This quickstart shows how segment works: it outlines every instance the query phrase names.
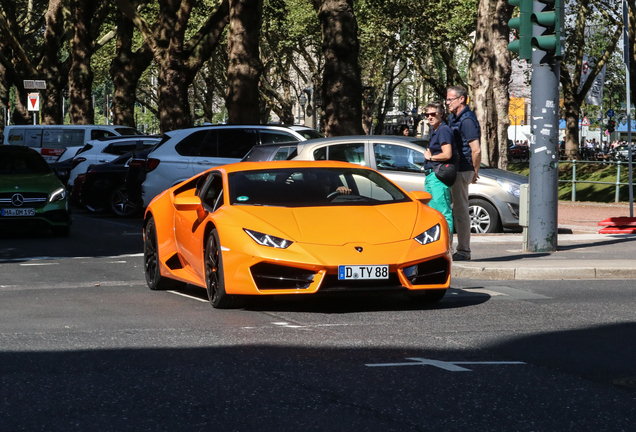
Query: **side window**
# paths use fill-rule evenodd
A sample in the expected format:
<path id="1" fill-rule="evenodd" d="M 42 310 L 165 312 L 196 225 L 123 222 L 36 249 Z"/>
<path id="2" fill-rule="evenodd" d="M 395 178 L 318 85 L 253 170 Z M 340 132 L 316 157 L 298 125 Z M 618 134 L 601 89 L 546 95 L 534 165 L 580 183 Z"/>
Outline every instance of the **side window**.
<path id="1" fill-rule="evenodd" d="M 257 145 L 257 132 L 255 129 L 233 128 L 224 128 L 218 130 L 218 157 L 242 159 L 253 146 Z"/>
<path id="2" fill-rule="evenodd" d="M 201 198 L 203 203 L 214 211 L 221 204 L 220 199 L 222 199 L 222 192 L 223 188 L 222 177 L 218 175 L 214 175 L 211 182 L 209 186 Z"/>
<path id="3" fill-rule="evenodd" d="M 9 145 L 26 145 L 25 140 L 25 129 L 20 129 L 12 128 L 8 133 L 7 140 Z"/>
<path id="4" fill-rule="evenodd" d="M 328 159 L 338 161 L 347 162 L 361 165 L 365 165 L 364 150 L 365 146 L 364 143 L 357 143 L 353 144 L 342 144 L 329 146 L 328 151 Z"/>
<path id="5" fill-rule="evenodd" d="M 107 137 L 116 136 L 116 134 L 110 131 L 97 129 L 93 129 L 95 130 L 91 130 L 91 140 Z"/>
<path id="6" fill-rule="evenodd" d="M 420 172 L 424 164 L 424 156 L 423 152 L 399 145 L 385 144 L 380 144 L 376 143 L 374 146 L 374 153 L 378 170 L 387 170 L 413 172 Z"/>
<path id="7" fill-rule="evenodd" d="M 276 153 L 273 158 L 273 160 L 287 160 L 289 156 L 290 153 L 296 149 L 295 145 L 294 147 L 281 147 Z"/>
<path id="8" fill-rule="evenodd" d="M 64 143 L 64 147 L 77 146 L 81 146 L 85 144 L 85 131 L 82 129 L 64 129 L 63 131 L 62 142 Z"/>
<path id="9" fill-rule="evenodd" d="M 107 146 L 102 152 L 105 153 L 115 155 L 122 155 L 138 148 L 138 141 L 126 141 L 122 142 L 113 143 Z"/>
<path id="10" fill-rule="evenodd" d="M 42 134 L 42 148 L 51 148 L 55 149 L 60 148 L 65 148 L 66 146 L 63 141 L 64 137 L 64 129 L 46 129 Z"/>
<path id="11" fill-rule="evenodd" d="M 319 160 L 327 160 L 327 147 L 322 147 L 317 149 L 313 151 L 314 160 L 318 161 Z"/>
<path id="12" fill-rule="evenodd" d="M 175 147 L 176 152 L 183 156 L 194 156 L 198 154 L 199 147 L 204 140 L 206 140 L 206 136 L 214 131 L 204 130 L 199 130 L 201 131 L 196 131 L 183 138 Z"/>
<path id="13" fill-rule="evenodd" d="M 298 139 L 292 135 L 283 132 L 262 130 L 260 131 L 261 139 L 261 143 L 264 144 L 299 141 Z"/>

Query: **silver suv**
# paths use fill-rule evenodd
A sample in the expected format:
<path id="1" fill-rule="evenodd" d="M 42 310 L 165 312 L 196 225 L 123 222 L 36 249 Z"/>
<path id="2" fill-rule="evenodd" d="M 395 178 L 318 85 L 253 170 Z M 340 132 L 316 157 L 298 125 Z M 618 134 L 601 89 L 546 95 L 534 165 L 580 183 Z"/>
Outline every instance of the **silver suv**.
<path id="1" fill-rule="evenodd" d="M 239 162 L 252 147 L 263 144 L 269 144 L 283 142 L 298 142 L 307 140 L 306 135 L 288 126 L 274 125 L 211 125 L 207 126 L 177 130 L 166 133 L 165 137 L 148 156 L 146 163 L 146 177 L 142 187 L 142 194 L 144 207 L 148 206 L 152 199 L 165 190 L 197 174 L 215 166 Z"/>
<path id="2" fill-rule="evenodd" d="M 296 148 L 293 152 L 289 144 L 272 145 L 253 150 L 244 160 L 256 161 L 259 154 L 270 159 L 277 159 L 285 152 L 289 154 L 288 158 L 298 160 L 336 160 L 368 166 L 377 170 L 407 191 L 424 190 L 425 175 L 422 170 L 424 162 L 424 151 L 429 142 L 420 138 L 393 136 L 368 136 L 364 135 L 321 139 L 295 144 Z M 503 170 L 482 165 L 479 172 L 480 178 L 478 182 L 469 186 L 469 208 L 471 219 L 471 231 L 475 233 L 490 233 L 504 231 L 521 231 L 518 220 L 519 204 L 519 185 L 529 182 L 527 177 Z M 274 147 L 270 152 L 265 147 Z"/>

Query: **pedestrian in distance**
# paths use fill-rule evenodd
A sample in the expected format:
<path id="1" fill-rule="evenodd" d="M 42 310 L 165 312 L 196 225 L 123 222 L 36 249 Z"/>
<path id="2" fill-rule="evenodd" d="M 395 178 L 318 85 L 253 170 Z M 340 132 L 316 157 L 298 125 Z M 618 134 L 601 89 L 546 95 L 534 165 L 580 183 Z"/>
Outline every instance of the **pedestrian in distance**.
<path id="1" fill-rule="evenodd" d="M 401 136 L 409 136 L 409 126 L 407 125 L 402 125 L 399 134 Z"/>
<path id="2" fill-rule="evenodd" d="M 454 224 L 451 203 L 451 197 L 450 188 L 454 182 L 453 178 L 448 179 L 444 177 L 440 178 L 436 172 L 436 167 L 441 164 L 450 164 L 455 165 L 458 159 L 454 136 L 452 131 L 445 121 L 446 117 L 444 104 L 441 102 L 433 102 L 426 105 L 424 112 L 429 125 L 431 129 L 429 146 L 425 151 L 424 156 L 426 161 L 425 166 L 426 181 L 425 182 L 425 191 L 430 193 L 432 197 L 429 206 L 438 211 L 444 216 L 448 224 L 449 230 L 449 234 L 452 236 Z"/>
<path id="3" fill-rule="evenodd" d="M 453 257 L 453 261 L 466 261 L 471 259 L 470 238 L 471 232 L 468 196 L 468 188 L 471 183 L 476 183 L 479 178 L 478 174 L 481 162 L 481 152 L 480 141 L 481 129 L 477 118 L 473 111 L 468 107 L 468 96 L 466 88 L 462 86 L 455 86 L 447 89 L 446 103 L 449 111 L 449 125 L 454 133 L 456 142 L 461 143 L 458 153 L 459 157 L 457 178 L 451 189 L 451 194 L 453 205 L 454 224 L 457 235 L 457 246 Z"/>

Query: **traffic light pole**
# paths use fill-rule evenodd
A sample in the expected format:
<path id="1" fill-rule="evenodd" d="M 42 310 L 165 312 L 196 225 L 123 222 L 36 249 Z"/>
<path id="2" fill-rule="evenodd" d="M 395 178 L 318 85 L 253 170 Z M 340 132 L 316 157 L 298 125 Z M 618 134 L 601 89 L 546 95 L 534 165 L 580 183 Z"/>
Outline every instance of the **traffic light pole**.
<path id="1" fill-rule="evenodd" d="M 558 233 L 558 174 L 559 88 L 560 62 L 552 55 L 535 47 L 532 54 L 532 93 L 531 114 L 533 141 L 530 146 L 529 199 L 529 215 L 527 252 L 553 252 L 557 251 Z M 539 26 L 533 26 L 533 37 L 541 36 L 543 31 Z M 542 3 L 534 2 L 535 12 L 541 12 L 543 7 Z"/>

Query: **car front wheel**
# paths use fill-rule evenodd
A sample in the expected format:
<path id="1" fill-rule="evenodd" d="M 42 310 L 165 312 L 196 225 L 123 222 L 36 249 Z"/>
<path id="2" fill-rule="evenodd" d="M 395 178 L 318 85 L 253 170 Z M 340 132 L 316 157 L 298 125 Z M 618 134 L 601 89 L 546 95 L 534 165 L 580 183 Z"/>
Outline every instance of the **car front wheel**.
<path id="1" fill-rule="evenodd" d="M 488 202 L 482 199 L 469 199 L 469 213 L 472 233 L 494 233 L 499 231 L 500 220 L 499 215 L 495 207 Z"/>
<path id="2" fill-rule="evenodd" d="M 205 254 L 205 270 L 206 284 L 209 301 L 214 308 L 225 309 L 237 308 L 242 306 L 239 296 L 232 295 L 228 295 L 225 290 L 225 285 L 223 267 L 223 262 L 219 237 L 216 228 L 210 232 L 206 243 Z"/>

